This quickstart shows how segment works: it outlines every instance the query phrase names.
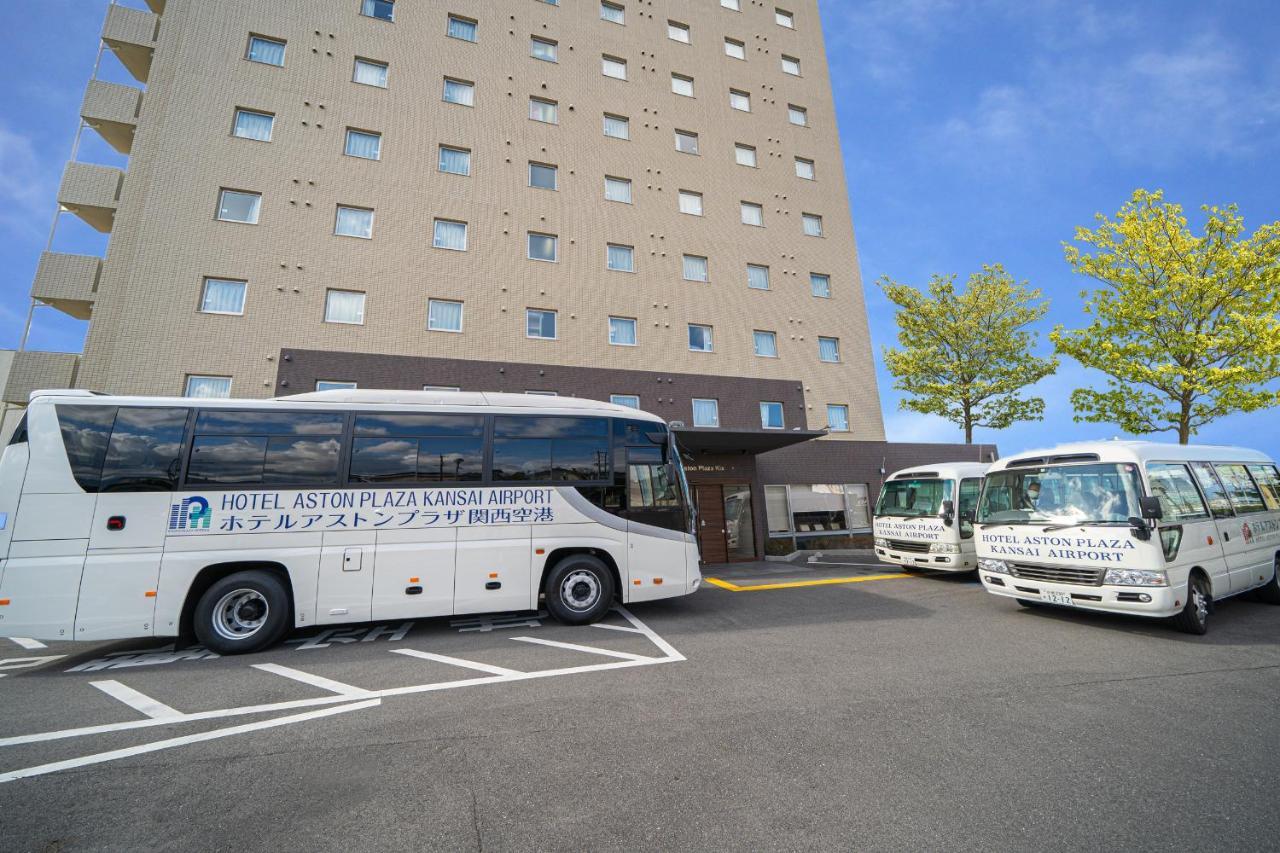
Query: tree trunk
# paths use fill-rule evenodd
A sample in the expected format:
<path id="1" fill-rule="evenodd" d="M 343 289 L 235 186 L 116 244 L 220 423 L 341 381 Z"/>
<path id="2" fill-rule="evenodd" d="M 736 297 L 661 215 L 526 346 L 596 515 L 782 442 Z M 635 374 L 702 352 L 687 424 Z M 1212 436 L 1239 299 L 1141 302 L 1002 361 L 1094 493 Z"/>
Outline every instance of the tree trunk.
<path id="1" fill-rule="evenodd" d="M 1180 410 L 1178 427 L 1179 443 L 1186 446 L 1189 442 L 1191 431 L 1190 421 L 1191 417 L 1191 405 L 1192 401 L 1190 395 L 1184 391 L 1180 400 L 1181 406 Z"/>

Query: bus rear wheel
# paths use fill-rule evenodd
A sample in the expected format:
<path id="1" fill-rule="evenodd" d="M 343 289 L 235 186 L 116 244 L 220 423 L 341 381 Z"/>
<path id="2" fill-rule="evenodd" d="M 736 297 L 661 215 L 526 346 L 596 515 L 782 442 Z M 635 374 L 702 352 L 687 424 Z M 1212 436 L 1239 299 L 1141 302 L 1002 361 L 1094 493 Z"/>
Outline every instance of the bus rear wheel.
<path id="1" fill-rule="evenodd" d="M 545 587 L 546 605 L 550 614 L 562 623 L 577 625 L 595 622 L 602 618 L 612 605 L 616 591 L 612 574 L 607 566 L 596 557 L 586 554 L 574 554 L 561 559 L 549 573 Z"/>
<path id="2" fill-rule="evenodd" d="M 235 572 L 215 582 L 204 592 L 194 610 L 193 627 L 197 637 L 206 649 L 225 655 L 255 652 L 274 644 L 288 629 L 289 597 L 283 584 L 271 573 L 259 570 Z"/>

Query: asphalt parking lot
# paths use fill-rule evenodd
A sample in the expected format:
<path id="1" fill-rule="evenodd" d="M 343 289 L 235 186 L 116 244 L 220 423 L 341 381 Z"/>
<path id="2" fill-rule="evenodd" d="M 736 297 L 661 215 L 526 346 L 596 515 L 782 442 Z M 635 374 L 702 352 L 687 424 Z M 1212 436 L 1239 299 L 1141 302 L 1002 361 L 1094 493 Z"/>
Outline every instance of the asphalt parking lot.
<path id="1" fill-rule="evenodd" d="M 1179 635 L 1159 623 L 1021 608 L 988 595 L 968 577 L 904 576 L 871 566 L 828 564 L 710 571 L 719 581 L 693 596 L 616 611 L 602 627 L 566 628 L 534 613 L 302 631 L 266 654 L 227 658 L 139 642 L 27 649 L 0 639 L 0 850 L 184 849 L 446 850 L 601 849 L 1013 849 L 1272 850 L 1280 829 L 1275 793 L 1280 786 L 1280 608 L 1240 600 L 1220 604 L 1208 637 Z"/>

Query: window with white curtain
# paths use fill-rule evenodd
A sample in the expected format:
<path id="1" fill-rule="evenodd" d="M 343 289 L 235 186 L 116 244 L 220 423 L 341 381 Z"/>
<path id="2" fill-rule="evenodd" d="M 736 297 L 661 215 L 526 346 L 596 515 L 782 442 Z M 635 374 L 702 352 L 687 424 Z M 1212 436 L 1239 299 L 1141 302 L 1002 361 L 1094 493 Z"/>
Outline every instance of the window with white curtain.
<path id="1" fill-rule="evenodd" d="M 839 338 L 831 337 L 818 337 L 819 346 L 820 360 L 824 362 L 840 362 Z"/>
<path id="2" fill-rule="evenodd" d="M 711 326 L 696 324 L 689 324 L 688 328 L 689 348 L 692 351 L 703 352 L 713 352 L 713 330 Z"/>
<path id="3" fill-rule="evenodd" d="M 815 166 L 814 161 L 805 158 L 795 157 L 795 170 L 797 177 L 808 180 L 815 180 Z"/>
<path id="4" fill-rule="evenodd" d="M 258 224 L 259 216 L 262 195 L 257 193 L 221 189 L 219 195 L 218 220 L 248 224 Z"/>
<path id="5" fill-rule="evenodd" d="M 346 135 L 345 154 L 349 156 L 372 160 L 379 160 L 381 148 L 381 134 L 370 131 L 365 131 L 348 128 Z"/>
<path id="6" fill-rule="evenodd" d="M 698 216 L 703 216 L 703 197 L 701 193 L 687 190 L 679 190 L 679 209 L 681 213 Z"/>
<path id="7" fill-rule="evenodd" d="M 796 76 L 801 75 L 800 65 L 800 61 L 793 57 L 782 55 L 781 60 L 782 69 L 785 73 Z"/>
<path id="8" fill-rule="evenodd" d="M 614 57 L 607 55 L 602 55 L 602 72 L 604 76 L 616 79 L 623 80 L 627 80 L 627 63 L 625 59 Z"/>
<path id="9" fill-rule="evenodd" d="M 558 107 L 557 102 L 530 96 L 529 105 L 529 119 L 536 121 L 554 124 L 558 123 Z"/>
<path id="10" fill-rule="evenodd" d="M 672 40 L 687 44 L 691 42 L 690 33 L 690 29 L 688 25 L 672 20 L 668 20 L 668 37 Z"/>
<path id="11" fill-rule="evenodd" d="M 607 176 L 605 177 L 605 198 L 611 201 L 620 202 L 629 204 L 632 203 L 632 183 L 629 179 Z"/>
<path id="12" fill-rule="evenodd" d="M 202 313 L 237 315 L 243 315 L 247 283 L 243 281 L 204 278 L 200 309 Z"/>
<path id="13" fill-rule="evenodd" d="M 530 55 L 534 58 L 553 63 L 558 62 L 558 43 L 553 40 L 531 36 Z"/>
<path id="14" fill-rule="evenodd" d="M 450 103 L 468 106 L 474 106 L 474 83 L 450 78 L 444 78 L 444 85 L 443 100 Z"/>
<path id="15" fill-rule="evenodd" d="M 351 207 L 338 205 L 335 227 L 335 235 L 371 239 L 372 233 L 374 211 L 370 209 Z"/>
<path id="16" fill-rule="evenodd" d="M 725 8 L 735 11 L 741 11 L 740 0 L 720 0 L 720 5 Z"/>
<path id="17" fill-rule="evenodd" d="M 530 338 L 553 340 L 557 338 L 557 312 L 552 310 L 532 309 L 527 309 L 526 316 L 526 336 Z"/>
<path id="18" fill-rule="evenodd" d="M 259 36 L 250 36 L 246 57 L 250 61 L 277 66 L 283 66 L 285 59 L 286 42 Z"/>
<path id="19" fill-rule="evenodd" d="M 769 271 L 769 267 L 764 265 L 748 264 L 747 269 L 748 286 L 753 289 L 766 290 L 770 289 Z"/>
<path id="20" fill-rule="evenodd" d="M 438 248 L 463 251 L 467 248 L 467 223 L 463 222 L 440 219 L 434 219 L 433 245 Z"/>
<path id="21" fill-rule="evenodd" d="M 805 235 L 819 237 L 823 236 L 823 221 L 821 215 L 802 213 L 803 231 Z"/>
<path id="22" fill-rule="evenodd" d="M 783 407 L 780 402 L 760 402 L 761 427 L 764 429 L 785 429 Z"/>
<path id="23" fill-rule="evenodd" d="M 428 317 L 427 328 L 432 331 L 461 332 L 463 327 L 463 303 L 459 301 L 430 299 L 428 305 Z"/>
<path id="24" fill-rule="evenodd" d="M 607 244 L 607 269 L 614 271 L 634 272 L 634 252 L 633 247 L 619 244 Z"/>
<path id="25" fill-rule="evenodd" d="M 726 55 L 733 58 L 741 60 L 746 60 L 745 44 L 740 41 L 726 37 L 724 40 L 724 50 Z"/>
<path id="26" fill-rule="evenodd" d="M 439 171 L 468 177 L 471 173 L 471 150 L 441 145 L 439 149 Z"/>
<path id="27" fill-rule="evenodd" d="M 777 350 L 776 335 L 773 331 L 768 331 L 754 330 L 753 334 L 754 340 L 754 351 L 755 355 L 761 357 L 776 358 L 778 354 Z"/>
<path id="28" fill-rule="evenodd" d="M 612 115 L 605 113 L 603 120 L 603 131 L 605 136 L 625 140 L 629 140 L 629 118 L 618 115 Z"/>
<path id="29" fill-rule="evenodd" d="M 631 395 L 615 394 L 610 396 L 610 403 L 635 409 L 640 409 L 640 404 L 638 395 Z"/>
<path id="30" fill-rule="evenodd" d="M 447 36 L 453 38 L 476 43 L 478 25 L 477 21 L 450 14 L 448 17 Z"/>
<path id="31" fill-rule="evenodd" d="M 788 107 L 788 117 L 790 124 L 798 126 L 807 126 L 807 108 L 789 104 Z"/>
<path id="32" fill-rule="evenodd" d="M 747 112 L 751 112 L 750 97 L 749 93 L 743 91 L 730 89 L 729 92 L 729 100 L 731 108 L 737 110 Z"/>
<path id="33" fill-rule="evenodd" d="M 528 232 L 528 250 L 527 254 L 529 259 L 554 262 L 557 260 L 558 238 L 554 235 L 532 232 Z"/>
<path id="34" fill-rule="evenodd" d="M 672 92 L 678 95 L 689 97 L 694 97 L 694 78 L 683 75 L 674 73 L 671 76 L 671 82 Z"/>
<path id="35" fill-rule="evenodd" d="M 694 398 L 692 402 L 693 406 L 693 426 L 698 427 L 719 427 L 718 401 L 714 399 L 704 399 Z"/>
<path id="36" fill-rule="evenodd" d="M 236 137 L 258 141 L 271 141 L 274 119 L 272 114 L 242 109 L 236 109 L 233 133 Z"/>
<path id="37" fill-rule="evenodd" d="M 698 155 L 698 135 L 692 132 L 677 130 L 675 132 L 675 146 L 677 150 L 683 153 Z"/>
<path id="38" fill-rule="evenodd" d="M 332 323 L 360 325 L 364 323 L 365 299 L 367 295 L 363 292 L 334 289 L 328 289 L 326 293 L 325 310 L 325 322 Z"/>
<path id="39" fill-rule="evenodd" d="M 188 375 L 186 379 L 184 395 L 188 397 L 205 399 L 230 398 L 232 377 L 196 375 Z"/>
<path id="40" fill-rule="evenodd" d="M 637 321 L 633 318 L 609 317 L 609 344 L 617 346 L 635 346 L 637 342 Z"/>
<path id="41" fill-rule="evenodd" d="M 600 15 L 601 19 L 618 24 L 625 24 L 625 7 L 618 4 L 607 2 L 601 2 L 600 7 Z"/>
<path id="42" fill-rule="evenodd" d="M 330 380 L 317 380 L 315 386 L 315 391 L 349 390 L 353 390 L 357 388 L 357 383 L 352 381 Z"/>
<path id="43" fill-rule="evenodd" d="M 810 273 L 811 293 L 814 297 L 827 298 L 831 297 L 829 276 L 824 274 Z"/>
<path id="44" fill-rule="evenodd" d="M 757 167 L 757 156 L 755 147 L 739 143 L 735 143 L 735 159 L 737 164 L 742 166 L 753 167 Z"/>
<path id="45" fill-rule="evenodd" d="M 848 409 L 847 405 L 841 404 L 827 404 L 828 426 L 832 432 L 849 432 Z"/>
<path id="46" fill-rule="evenodd" d="M 388 64 L 366 59 L 356 58 L 354 67 L 353 82 L 383 88 L 387 88 L 388 78 Z"/>
<path id="47" fill-rule="evenodd" d="M 362 0 L 361 14 L 365 16 L 380 19 L 390 22 L 394 20 L 394 0 Z"/>
<path id="48" fill-rule="evenodd" d="M 775 8 L 775 19 L 777 24 L 784 27 L 794 29 L 794 17 L 792 13 L 780 8 Z"/>
<path id="49" fill-rule="evenodd" d="M 683 279 L 688 281 L 703 282 L 708 282 L 708 259 L 703 256 L 686 255 L 683 258 L 682 269 L 683 267 Z"/>
<path id="50" fill-rule="evenodd" d="M 744 201 L 740 203 L 741 215 L 741 220 L 743 224 L 755 226 L 763 226 L 763 210 L 761 205 L 754 203 Z"/>

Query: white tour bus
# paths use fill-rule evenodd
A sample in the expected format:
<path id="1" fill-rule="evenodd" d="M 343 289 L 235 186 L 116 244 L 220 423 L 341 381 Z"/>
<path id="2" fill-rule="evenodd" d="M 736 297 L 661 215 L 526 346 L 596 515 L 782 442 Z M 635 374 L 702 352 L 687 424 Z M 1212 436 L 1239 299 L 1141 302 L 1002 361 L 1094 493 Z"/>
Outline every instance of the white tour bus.
<path id="1" fill-rule="evenodd" d="M 994 464 L 987 474 L 976 516 L 980 578 L 988 591 L 1028 606 L 1040 603 L 1172 619 L 1180 630 L 1203 635 L 1213 601 L 1251 591 L 1263 601 L 1280 605 L 1280 473 L 1272 460 L 1258 451 L 1232 447 L 1188 446 L 1118 440 L 1068 445 L 1015 455 Z"/>
<path id="2" fill-rule="evenodd" d="M 595 401 L 512 394 L 339 390 L 267 400 L 116 397 L 81 391 L 34 392 L 23 422 L 0 458 L 0 636 L 93 641 L 148 636 L 194 636 L 219 653 L 248 652 L 271 644 L 293 627 L 537 608 L 543 596 L 548 612 L 568 624 L 596 621 L 618 600 L 629 603 L 692 593 L 701 581 L 688 487 L 671 431 L 657 416 Z"/>
<path id="3" fill-rule="evenodd" d="M 873 526 L 877 558 L 884 562 L 908 568 L 921 568 L 961 572 L 974 570 L 977 559 L 973 540 L 972 513 L 976 508 L 983 477 L 990 466 L 985 463 L 957 462 L 924 466 L 893 472 L 884 483 L 875 507 Z"/>

